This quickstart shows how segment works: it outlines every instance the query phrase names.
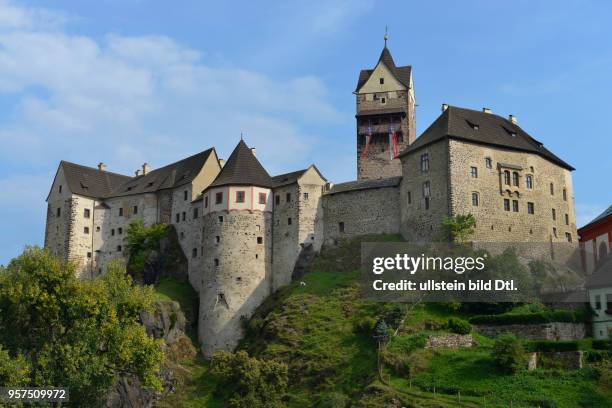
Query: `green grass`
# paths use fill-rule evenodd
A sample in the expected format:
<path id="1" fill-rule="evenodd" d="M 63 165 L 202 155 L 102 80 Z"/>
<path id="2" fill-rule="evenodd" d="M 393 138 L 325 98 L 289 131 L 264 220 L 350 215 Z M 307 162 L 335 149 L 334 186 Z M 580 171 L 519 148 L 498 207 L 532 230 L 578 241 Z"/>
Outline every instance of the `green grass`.
<path id="1" fill-rule="evenodd" d="M 192 287 L 189 282 L 181 282 L 171 278 L 164 278 L 154 287 L 155 291 L 155 300 L 160 301 L 177 301 L 180 305 L 183 312 L 190 325 L 188 329 L 190 337 L 195 335 L 195 327 L 199 305 L 199 298 L 197 293 Z"/>

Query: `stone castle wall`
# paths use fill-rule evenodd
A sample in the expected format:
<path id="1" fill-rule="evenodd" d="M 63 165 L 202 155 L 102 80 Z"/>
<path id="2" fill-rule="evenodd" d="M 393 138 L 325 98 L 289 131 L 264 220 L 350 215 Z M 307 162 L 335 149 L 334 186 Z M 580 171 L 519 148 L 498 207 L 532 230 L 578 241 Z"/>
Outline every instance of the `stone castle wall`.
<path id="1" fill-rule="evenodd" d="M 333 194 L 325 194 L 322 198 L 322 205 L 324 213 L 323 228 L 325 244 L 333 244 L 339 240 L 370 234 L 394 234 L 400 232 L 399 187 L 380 188 L 350 191 Z M 341 231 L 341 222 L 344 226 L 344 231 Z"/>
<path id="2" fill-rule="evenodd" d="M 300 250 L 299 239 L 299 203 L 300 199 L 298 186 L 296 183 L 274 189 L 273 195 L 274 199 L 273 225 L 272 229 L 273 233 L 273 250 L 272 255 L 273 277 L 273 284 L 275 290 L 283 285 L 290 283 L 293 267 Z"/>
<path id="3" fill-rule="evenodd" d="M 510 332 L 519 338 L 526 340 L 544 340 L 565 341 L 578 340 L 584 338 L 586 334 L 585 325 L 581 323 L 552 322 L 554 323 L 524 325 L 520 324 L 502 325 L 475 325 L 474 330 L 479 333 L 488 337 L 495 337 L 506 332 Z"/>

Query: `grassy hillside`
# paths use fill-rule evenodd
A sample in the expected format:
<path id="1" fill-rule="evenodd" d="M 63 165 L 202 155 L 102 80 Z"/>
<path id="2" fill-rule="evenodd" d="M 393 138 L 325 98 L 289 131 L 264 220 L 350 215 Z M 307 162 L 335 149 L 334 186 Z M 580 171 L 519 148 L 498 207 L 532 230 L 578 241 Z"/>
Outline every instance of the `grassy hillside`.
<path id="1" fill-rule="evenodd" d="M 282 289 L 265 302 L 247 324 L 247 334 L 239 348 L 260 359 L 275 359 L 286 363 L 289 368 L 289 388 L 285 399 L 288 407 L 395 407 L 408 406 L 427 407 L 532 406 L 565 407 L 595 407 L 612 406 L 609 390 L 600 384 L 592 368 L 574 371 L 540 369 L 515 375 L 500 373 L 493 364 L 491 339 L 475 334 L 478 346 L 462 350 L 422 349 L 427 335 L 444 332 L 449 317 L 470 318 L 440 304 L 404 305 L 367 301 L 361 298 L 358 284 L 359 242 L 355 241 L 317 257 L 312 272 L 301 278 L 305 285 L 298 282 Z M 165 401 L 163 406 L 223 406 L 222 402 L 212 397 L 216 383 L 203 359 L 198 358 L 187 367 L 190 373 L 174 395 Z M 377 343 L 372 337 L 372 326 L 381 317 L 398 331 L 379 356 Z M 370 239 L 394 241 L 400 238 L 395 236 L 370 237 Z M 399 318 L 403 316 L 408 316 L 400 325 Z"/>

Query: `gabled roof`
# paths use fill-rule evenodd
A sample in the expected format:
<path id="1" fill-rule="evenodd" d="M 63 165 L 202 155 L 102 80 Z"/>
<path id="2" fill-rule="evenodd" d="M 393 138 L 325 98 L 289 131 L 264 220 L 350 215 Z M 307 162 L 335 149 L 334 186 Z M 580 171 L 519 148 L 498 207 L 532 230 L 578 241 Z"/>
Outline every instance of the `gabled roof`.
<path id="1" fill-rule="evenodd" d="M 612 205 L 609 206 L 609 207 L 596 217 L 584 226 L 579 229 L 580 230 L 584 229 L 586 227 L 590 226 L 599 222 L 609 217 L 612 217 Z"/>
<path id="2" fill-rule="evenodd" d="M 60 166 L 63 170 L 69 188 L 72 193 L 88 197 L 97 198 L 101 198 L 109 196 L 113 189 L 130 180 L 130 177 L 123 175 L 77 164 L 65 161 L 61 161 Z"/>
<path id="3" fill-rule="evenodd" d="M 311 168 L 315 170 L 324 181 L 328 181 L 321 173 L 314 164 L 305 169 L 299 170 L 293 172 L 277 175 L 272 177 L 272 183 L 274 188 L 292 184 L 297 182 L 304 173 Z"/>
<path id="4" fill-rule="evenodd" d="M 207 188 L 228 185 L 250 185 L 271 188 L 273 184 L 270 176 L 243 140 L 241 140 L 231 154 L 223 168 L 214 181 Z"/>
<path id="5" fill-rule="evenodd" d="M 153 170 L 143 176 L 132 177 L 101 170 L 64 161 L 59 162 L 62 167 L 71 192 L 83 196 L 102 199 L 156 191 L 164 189 L 173 188 L 189 183 L 194 179 L 215 149 L 210 149 L 158 169 Z"/>
<path id="6" fill-rule="evenodd" d="M 371 189 L 392 187 L 396 187 L 400 184 L 402 177 L 400 176 L 398 177 L 394 177 L 378 179 L 352 181 L 343 183 L 335 184 L 331 189 L 331 190 L 325 194 L 329 195 L 346 192 L 353 191 Z"/>
<path id="7" fill-rule="evenodd" d="M 123 196 L 158 191 L 158 190 L 174 188 L 190 183 L 197 176 L 207 160 L 215 151 L 213 147 L 197 154 L 160 168 L 150 171 L 145 175 L 134 177 L 119 186 L 112 191 L 111 196 Z"/>
<path id="8" fill-rule="evenodd" d="M 412 66 L 405 66 L 397 67 L 388 48 L 385 46 L 382 51 L 377 64 L 383 62 L 385 65 L 395 77 L 398 81 L 408 88 L 410 88 L 410 82 Z M 372 69 L 367 69 L 365 70 L 361 70 L 359 76 L 355 92 L 357 91 L 368 81 L 374 70 Z"/>
<path id="9" fill-rule="evenodd" d="M 462 140 L 475 143 L 500 147 L 537 154 L 554 163 L 569 170 L 575 170 L 573 167 L 546 149 L 542 143 L 533 138 L 517 125 L 507 119 L 495 114 L 451 106 L 449 106 L 414 142 L 399 155 L 400 157 L 440 140 L 447 138 Z"/>

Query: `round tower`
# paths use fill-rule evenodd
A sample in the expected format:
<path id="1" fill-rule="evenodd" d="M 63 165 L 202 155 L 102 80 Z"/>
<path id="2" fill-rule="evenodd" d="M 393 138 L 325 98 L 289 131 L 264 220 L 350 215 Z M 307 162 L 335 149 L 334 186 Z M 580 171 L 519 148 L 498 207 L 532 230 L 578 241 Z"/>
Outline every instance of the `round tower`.
<path id="1" fill-rule="evenodd" d="M 204 256 L 202 264 L 202 278 L 198 334 L 204 356 L 211 356 L 216 350 L 233 350 L 243 335 L 243 321 L 251 316 L 256 308 L 271 294 L 272 282 L 271 253 L 272 221 L 271 178 L 256 158 L 255 153 L 241 140 L 215 180 L 203 193 L 202 245 Z"/>

